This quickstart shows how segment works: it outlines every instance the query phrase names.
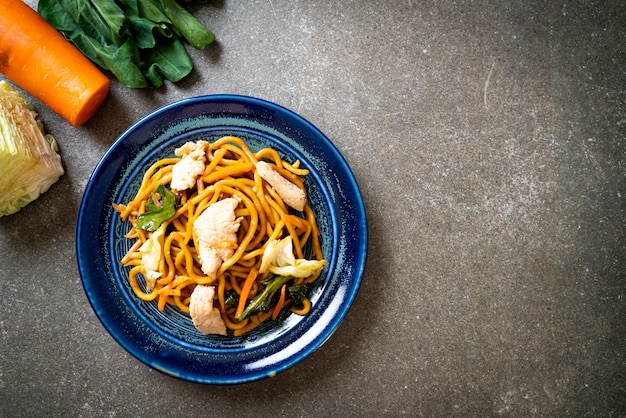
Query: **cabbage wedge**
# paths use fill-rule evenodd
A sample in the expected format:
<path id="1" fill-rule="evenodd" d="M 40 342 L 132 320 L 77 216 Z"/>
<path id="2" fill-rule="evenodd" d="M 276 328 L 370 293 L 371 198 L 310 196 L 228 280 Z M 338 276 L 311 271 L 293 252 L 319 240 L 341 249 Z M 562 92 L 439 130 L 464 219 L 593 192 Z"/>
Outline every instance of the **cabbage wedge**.
<path id="1" fill-rule="evenodd" d="M 32 106 L 26 103 L 23 96 L 12 88 L 6 81 L 0 80 L 0 217 L 14 213 L 37 198 L 54 184 L 64 172 L 56 141 L 51 135 L 45 135 L 42 124 Z"/>
<path id="2" fill-rule="evenodd" d="M 316 260 L 296 259 L 293 252 L 293 246 L 292 237 L 290 235 L 280 240 L 273 240 L 268 242 L 263 255 L 259 272 L 262 273 L 270 272 L 277 275 L 301 278 L 306 278 L 320 272 L 326 263 L 326 260 Z"/>

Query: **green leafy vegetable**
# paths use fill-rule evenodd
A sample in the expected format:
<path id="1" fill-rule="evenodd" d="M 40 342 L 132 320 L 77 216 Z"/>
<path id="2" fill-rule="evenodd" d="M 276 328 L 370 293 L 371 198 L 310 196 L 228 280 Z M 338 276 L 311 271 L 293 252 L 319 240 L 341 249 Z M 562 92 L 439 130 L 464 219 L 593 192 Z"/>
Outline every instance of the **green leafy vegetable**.
<path id="1" fill-rule="evenodd" d="M 125 20 L 124 11 L 116 4 L 115 0 L 98 0 L 96 1 L 90 2 L 113 32 L 116 36 L 120 36 Z"/>
<path id="2" fill-rule="evenodd" d="M 272 305 L 272 299 L 278 290 L 285 284 L 291 280 L 293 280 L 293 277 L 285 276 L 279 276 L 273 275 L 261 282 L 265 286 L 262 291 L 256 295 L 251 299 L 241 315 L 239 316 L 239 320 L 242 320 L 260 313 L 269 311 Z"/>
<path id="3" fill-rule="evenodd" d="M 179 29 L 187 41 L 196 49 L 203 49 L 215 40 L 214 34 L 203 25 L 174 0 L 159 0 L 164 9 L 166 16 L 171 20 L 175 27 Z"/>
<path id="4" fill-rule="evenodd" d="M 193 70 L 193 64 L 183 44 L 184 40 L 197 49 L 203 49 L 215 40 L 215 35 L 175 0 L 40 0 L 38 4 L 38 13 L 76 46 L 86 56 L 101 68 L 108 70 L 123 84 L 131 88 L 160 87 L 166 79 L 177 83 Z"/>
<path id="5" fill-rule="evenodd" d="M 225 292 L 225 300 L 224 302 L 226 306 L 236 307 L 238 303 L 239 299 L 239 295 L 236 291 L 232 290 Z"/>
<path id="6" fill-rule="evenodd" d="M 305 298 L 308 291 L 310 287 L 310 284 L 304 284 L 302 285 L 296 285 L 287 287 L 287 292 L 289 296 L 293 301 L 293 305 L 296 306 L 300 305 Z M 291 313 L 288 305 L 282 309 L 278 315 L 274 320 L 278 323 L 282 323 L 287 317 Z"/>
<path id="7" fill-rule="evenodd" d="M 173 216 L 176 211 L 176 196 L 171 190 L 160 184 L 154 192 L 150 196 L 146 205 L 146 212 L 138 216 L 136 228 L 148 231 L 154 231 L 165 221 Z"/>
<path id="8" fill-rule="evenodd" d="M 299 305 L 305 299 L 310 286 L 309 284 L 304 284 L 302 285 L 297 285 L 288 287 L 287 290 L 289 295 L 293 300 L 295 305 Z"/>
<path id="9" fill-rule="evenodd" d="M 57 145 L 53 137 L 44 133 L 43 126 L 32 106 L 28 105 L 21 94 L 16 91 L 5 81 L 0 81 L 0 217 L 17 212 L 23 207 L 37 198 L 54 184 L 64 172 Z"/>

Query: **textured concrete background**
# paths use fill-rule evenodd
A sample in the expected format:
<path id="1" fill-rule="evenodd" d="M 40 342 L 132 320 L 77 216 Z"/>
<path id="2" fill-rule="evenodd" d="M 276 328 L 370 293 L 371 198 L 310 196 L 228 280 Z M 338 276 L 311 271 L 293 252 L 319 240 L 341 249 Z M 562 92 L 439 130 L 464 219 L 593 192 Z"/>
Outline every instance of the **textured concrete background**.
<path id="1" fill-rule="evenodd" d="M 67 173 L 49 192 L 14 216 L 0 218 L 0 332 L 0 415 L 5 416 L 499 416 L 626 416 L 626 142 L 626 3 L 622 1 L 328 1 L 262 0 L 256 1 L 214 1 L 191 10 L 216 33 L 219 41 L 202 52 L 190 50 L 197 70 L 183 82 L 152 91 L 130 90 L 114 82 L 110 96 L 94 118 L 82 128 L 73 128 L 33 99 L 50 132 L 59 140 Z M 237 93 L 271 100 L 302 114 L 330 137 L 350 163 L 363 192 L 371 236 L 368 263 L 361 290 L 351 312 L 331 339 L 307 360 L 272 379 L 234 387 L 209 387 L 182 382 L 145 367 L 119 347 L 95 318 L 82 289 L 75 261 L 74 228 L 79 202 L 90 174 L 107 147 L 132 123 L 152 110 L 175 100 L 206 93 Z"/>

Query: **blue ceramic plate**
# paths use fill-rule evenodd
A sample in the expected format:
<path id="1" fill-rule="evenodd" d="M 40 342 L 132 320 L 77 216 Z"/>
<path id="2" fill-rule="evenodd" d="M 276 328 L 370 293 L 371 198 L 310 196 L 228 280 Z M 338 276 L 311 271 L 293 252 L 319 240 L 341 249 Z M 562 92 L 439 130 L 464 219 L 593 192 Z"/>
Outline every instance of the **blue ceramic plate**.
<path id="1" fill-rule="evenodd" d="M 229 95 L 212 95 L 192 98 L 163 107 L 135 123 L 116 140 L 97 165 L 88 183 L 79 209 L 76 237 L 78 267 L 86 294 L 96 314 L 108 331 L 121 346 L 143 363 L 169 375 L 188 381 L 211 384 L 233 384 L 253 381 L 272 376 L 300 362 L 323 344 L 336 329 L 349 310 L 358 292 L 365 266 L 368 234 L 364 206 L 356 181 L 346 161 L 324 134 L 300 116 L 276 104 L 250 97 Z M 128 272 L 118 261 L 128 250 L 130 242 L 123 237 L 129 227 L 112 211 L 112 204 L 130 201 L 138 187 L 145 169 L 156 160 L 173 154 L 175 148 L 188 141 L 203 139 L 211 142 L 225 135 L 240 136 L 254 152 L 263 147 L 273 147 L 288 161 L 300 160 L 310 173 L 305 180 L 310 203 L 318 219 L 324 256 L 328 263 L 310 293 L 312 312 L 306 316 L 290 315 L 280 324 L 270 321 L 251 333 L 240 337 L 205 336 L 197 331 L 188 317 L 172 307 L 160 312 L 154 304 L 137 299 L 128 284 Z"/>

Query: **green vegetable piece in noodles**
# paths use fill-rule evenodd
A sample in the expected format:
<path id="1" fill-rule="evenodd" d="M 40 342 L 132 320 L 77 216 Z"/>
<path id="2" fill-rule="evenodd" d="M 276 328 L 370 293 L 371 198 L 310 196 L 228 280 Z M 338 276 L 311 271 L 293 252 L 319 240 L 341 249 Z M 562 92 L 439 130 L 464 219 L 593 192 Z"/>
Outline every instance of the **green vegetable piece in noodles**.
<path id="1" fill-rule="evenodd" d="M 239 299 L 239 295 L 236 291 L 232 290 L 228 290 L 230 291 L 225 291 L 225 298 L 224 302 L 226 306 L 237 307 L 237 306 Z"/>
<path id="2" fill-rule="evenodd" d="M 138 216 L 136 228 L 152 232 L 159 228 L 162 223 L 174 216 L 176 209 L 176 196 L 171 190 L 160 184 L 155 191 L 150 196 L 146 205 L 146 212 Z"/>
<path id="3" fill-rule="evenodd" d="M 302 285 L 296 285 L 288 287 L 287 290 L 290 296 L 294 300 L 294 305 L 298 305 L 302 303 L 302 302 L 306 297 L 306 295 L 310 286 L 307 283 Z"/>
<path id="4" fill-rule="evenodd" d="M 293 277 L 285 276 L 275 276 L 271 276 L 262 282 L 265 286 L 261 292 L 256 295 L 249 301 L 247 306 L 239 317 L 239 321 L 263 312 L 267 312 L 271 309 L 272 298 L 281 287 L 288 282 L 293 279 Z"/>

